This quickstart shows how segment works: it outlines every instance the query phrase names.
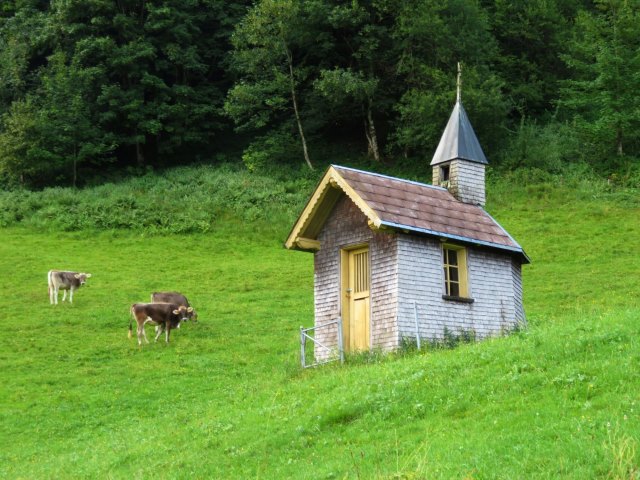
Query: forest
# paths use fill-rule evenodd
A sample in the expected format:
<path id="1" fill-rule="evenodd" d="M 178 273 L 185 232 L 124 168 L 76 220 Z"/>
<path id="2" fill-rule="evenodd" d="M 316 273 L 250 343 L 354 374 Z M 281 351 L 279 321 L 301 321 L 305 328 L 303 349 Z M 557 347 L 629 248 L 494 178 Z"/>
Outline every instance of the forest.
<path id="1" fill-rule="evenodd" d="M 0 7 L 0 180 L 4 189 L 55 186 L 81 186 L 116 173 L 128 175 L 180 165 L 242 161 L 250 172 L 269 167 L 316 169 L 345 158 L 358 158 L 371 164 L 418 165 L 430 160 L 455 99 L 457 63 L 462 65 L 462 100 L 493 167 L 502 169 L 535 168 L 555 174 L 574 164 L 587 165 L 595 174 L 620 182 L 640 183 L 640 0 L 536 0 L 515 2 L 504 0 L 304 0 L 236 0 L 5 0 Z"/>

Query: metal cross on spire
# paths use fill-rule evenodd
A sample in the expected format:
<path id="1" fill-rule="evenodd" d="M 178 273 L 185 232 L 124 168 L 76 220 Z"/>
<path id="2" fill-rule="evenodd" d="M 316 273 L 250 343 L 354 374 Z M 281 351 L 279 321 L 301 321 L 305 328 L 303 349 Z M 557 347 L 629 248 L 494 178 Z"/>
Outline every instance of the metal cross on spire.
<path id="1" fill-rule="evenodd" d="M 462 70 L 461 63 L 457 61 L 457 71 L 458 69 L 457 78 L 457 103 L 461 103 L 461 90 L 462 80 L 461 76 L 462 74 Z"/>
<path id="2" fill-rule="evenodd" d="M 457 86 L 457 100 L 432 160 L 431 165 L 437 165 L 457 159 L 484 164 L 488 163 L 466 113 L 461 101 L 462 71 L 462 64 L 458 61 Z"/>

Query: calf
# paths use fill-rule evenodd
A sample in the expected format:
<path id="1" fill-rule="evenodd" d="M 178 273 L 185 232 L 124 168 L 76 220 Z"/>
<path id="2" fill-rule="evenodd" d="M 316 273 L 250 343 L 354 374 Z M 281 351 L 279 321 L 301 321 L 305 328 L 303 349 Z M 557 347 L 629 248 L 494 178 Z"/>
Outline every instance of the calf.
<path id="1" fill-rule="evenodd" d="M 171 303 L 184 306 L 188 308 L 191 306 L 187 298 L 183 295 L 177 292 L 155 292 L 151 294 L 151 303 Z M 193 310 L 191 320 L 195 323 L 197 323 L 197 314 L 195 310 Z"/>
<path id="2" fill-rule="evenodd" d="M 78 289 L 86 283 L 87 279 L 91 277 L 91 273 L 80 273 L 68 271 L 50 270 L 48 273 L 48 288 L 50 300 L 50 304 L 58 304 L 58 294 L 59 290 L 63 290 L 63 303 L 66 299 L 67 291 L 69 291 L 69 302 L 72 303 L 74 291 Z"/>
<path id="3" fill-rule="evenodd" d="M 166 330 L 166 342 L 169 343 L 170 332 L 172 328 L 177 328 L 181 322 L 190 320 L 193 313 L 193 308 L 170 303 L 137 303 L 132 305 L 131 309 L 132 317 L 129 324 L 129 338 L 132 338 L 132 323 L 135 318 L 137 325 L 137 336 L 139 345 L 142 345 L 142 338 L 149 344 L 144 328 L 145 323 L 150 323 L 159 327 L 155 337 L 156 342 L 162 332 Z"/>

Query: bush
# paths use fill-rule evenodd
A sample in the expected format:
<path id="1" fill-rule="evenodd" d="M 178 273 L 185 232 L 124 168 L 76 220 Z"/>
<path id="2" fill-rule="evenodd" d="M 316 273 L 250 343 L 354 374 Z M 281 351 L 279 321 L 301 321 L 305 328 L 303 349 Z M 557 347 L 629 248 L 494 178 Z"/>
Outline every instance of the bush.
<path id="1" fill-rule="evenodd" d="M 500 165 L 510 170 L 521 168 L 533 169 L 550 174 L 562 172 L 568 164 L 585 163 L 586 159 L 580 147 L 580 142 L 576 133 L 570 126 L 564 123 L 552 122 L 542 126 L 523 118 L 518 129 L 509 139 L 498 160 Z"/>
<path id="2" fill-rule="evenodd" d="M 264 170 L 266 166 L 274 163 L 286 163 L 301 155 L 297 155 L 301 148 L 299 144 L 290 132 L 281 130 L 273 132 L 255 139 L 243 153 L 242 158 L 244 164 L 250 172 L 260 171 Z"/>
<path id="3" fill-rule="evenodd" d="M 115 184 L 108 184 L 81 190 L 66 188 L 51 188 L 38 192 L 19 190 L 0 193 L 0 226 L 5 227 L 20 224 L 39 228 L 69 231 L 92 229 L 104 230 L 127 229 L 156 233 L 202 233 L 210 231 L 221 216 L 230 215 L 247 222 L 276 220 L 279 225 L 292 223 L 318 179 L 312 174 L 287 169 L 287 181 L 278 180 L 284 173 L 252 174 L 240 166 L 224 165 L 175 168 L 159 174 L 150 173 Z"/>

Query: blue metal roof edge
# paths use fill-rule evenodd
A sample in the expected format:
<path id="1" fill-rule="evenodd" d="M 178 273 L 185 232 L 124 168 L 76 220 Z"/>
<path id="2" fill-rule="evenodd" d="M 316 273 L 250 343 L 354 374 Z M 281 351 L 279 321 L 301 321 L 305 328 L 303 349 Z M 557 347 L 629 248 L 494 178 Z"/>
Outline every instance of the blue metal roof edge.
<path id="1" fill-rule="evenodd" d="M 473 244 L 512 252 L 521 254 L 526 261 L 526 263 L 530 263 L 530 260 L 521 247 L 512 247 L 492 242 L 484 241 L 462 236 L 445 233 L 427 229 L 394 223 L 392 222 L 382 221 L 381 224 L 388 227 L 412 231 L 442 238 L 445 238 Z"/>
<path id="2" fill-rule="evenodd" d="M 485 210 L 480 207 L 483 212 L 499 227 L 501 228 L 508 237 L 518 247 L 512 247 L 492 242 L 488 242 L 475 239 L 468 237 L 459 236 L 422 228 L 382 221 L 381 224 L 392 228 L 403 229 L 438 237 L 448 238 L 469 243 L 512 252 L 520 254 L 526 263 L 531 263 L 530 259 L 516 240 Z M 443 191 L 449 191 L 442 187 L 380 174 L 343 166 L 332 164 L 330 166 L 346 170 L 398 181 L 402 182 L 435 189 Z"/>
<path id="3" fill-rule="evenodd" d="M 402 182 L 424 187 L 432 188 L 434 189 L 448 191 L 447 189 L 442 187 L 424 183 L 415 181 L 408 180 L 400 178 L 362 170 L 357 169 L 333 164 L 330 165 L 333 167 L 351 171 L 365 174 L 388 179 Z"/>
<path id="4" fill-rule="evenodd" d="M 509 233 L 494 217 L 485 210 L 483 209 L 484 213 L 502 229 L 513 243 L 518 246 L 523 255 L 526 259 L 528 263 L 532 263 L 530 259 L 526 254 L 521 246 Z"/>

